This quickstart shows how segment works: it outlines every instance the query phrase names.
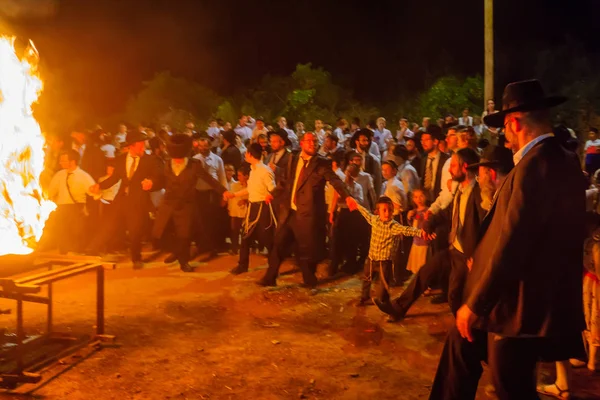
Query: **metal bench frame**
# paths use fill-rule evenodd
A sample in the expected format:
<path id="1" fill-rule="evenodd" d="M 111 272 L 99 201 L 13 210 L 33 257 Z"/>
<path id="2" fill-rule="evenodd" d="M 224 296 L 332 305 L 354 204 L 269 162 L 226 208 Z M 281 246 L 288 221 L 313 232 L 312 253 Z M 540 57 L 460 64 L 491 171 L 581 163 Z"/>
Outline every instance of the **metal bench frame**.
<path id="1" fill-rule="evenodd" d="M 104 285 L 105 269 L 114 269 L 116 264 L 102 262 L 98 257 L 49 256 L 36 259 L 40 268 L 47 267 L 47 271 L 35 273 L 31 275 L 0 278 L 0 298 L 16 300 L 16 346 L 9 356 L 16 361 L 17 368 L 15 372 L 10 374 L 0 374 L 0 387 L 13 388 L 22 383 L 38 383 L 41 379 L 41 374 L 34 372 L 42 367 L 57 361 L 62 357 L 85 346 L 96 345 L 109 341 L 114 341 L 115 337 L 105 334 L 104 319 L 104 310 L 105 300 Z M 89 272 L 96 272 L 96 331 L 94 336 L 88 341 L 83 342 L 69 334 L 62 334 L 53 330 L 53 283 Z M 31 340 L 26 340 L 24 327 L 23 308 L 24 302 L 43 304 L 47 305 L 47 326 L 46 333 Z M 28 351 L 49 340 L 55 340 L 74 344 L 60 352 L 60 356 L 55 356 L 30 366 L 26 366 L 24 359 Z M 47 289 L 47 296 L 39 295 L 44 285 Z"/>

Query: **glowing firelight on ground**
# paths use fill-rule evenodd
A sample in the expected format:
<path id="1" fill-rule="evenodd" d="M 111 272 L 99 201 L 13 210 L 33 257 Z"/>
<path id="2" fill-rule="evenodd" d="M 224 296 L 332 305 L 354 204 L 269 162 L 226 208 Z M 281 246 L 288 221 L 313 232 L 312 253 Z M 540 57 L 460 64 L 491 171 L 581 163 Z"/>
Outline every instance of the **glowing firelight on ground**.
<path id="1" fill-rule="evenodd" d="M 54 203 L 44 198 L 40 185 L 40 175 L 44 167 L 44 145 L 45 141 L 38 123 L 32 115 L 31 105 L 36 102 L 42 89 L 42 82 L 37 73 L 38 53 L 31 42 L 22 59 L 17 56 L 14 44 L 16 38 L 0 37 L 0 255 L 13 254 L 28 254 L 33 251 L 42 234 L 46 220 L 55 207 Z"/>

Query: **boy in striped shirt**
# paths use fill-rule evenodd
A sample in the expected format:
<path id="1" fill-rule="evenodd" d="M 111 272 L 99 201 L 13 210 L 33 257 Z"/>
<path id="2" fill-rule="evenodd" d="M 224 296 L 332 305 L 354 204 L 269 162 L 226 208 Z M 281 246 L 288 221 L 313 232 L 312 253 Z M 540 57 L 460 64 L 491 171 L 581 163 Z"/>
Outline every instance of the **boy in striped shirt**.
<path id="1" fill-rule="evenodd" d="M 359 306 L 364 306 L 370 304 L 370 299 L 371 283 L 375 274 L 379 275 L 381 282 L 377 291 L 375 301 L 383 304 L 389 302 L 389 288 L 388 284 L 393 272 L 392 263 L 401 235 L 408 236 L 420 236 L 426 239 L 427 235 L 422 229 L 420 229 L 402 225 L 393 219 L 394 206 L 392 201 L 389 197 L 383 196 L 377 200 L 376 207 L 376 215 L 371 214 L 367 209 L 358 204 L 358 210 L 372 227 L 370 242 L 369 256 L 364 268 L 364 273 L 361 298 L 359 302 Z"/>

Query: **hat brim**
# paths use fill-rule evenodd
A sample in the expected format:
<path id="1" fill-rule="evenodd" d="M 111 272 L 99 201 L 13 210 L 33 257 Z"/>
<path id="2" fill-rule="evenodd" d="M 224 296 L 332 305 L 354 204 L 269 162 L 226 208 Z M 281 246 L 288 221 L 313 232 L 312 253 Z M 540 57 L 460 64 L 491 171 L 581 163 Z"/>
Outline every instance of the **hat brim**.
<path id="1" fill-rule="evenodd" d="M 487 167 L 496 167 L 501 165 L 501 163 L 497 161 L 487 161 L 483 162 L 477 163 L 467 166 L 467 169 L 476 169 L 480 167 L 480 166 Z"/>
<path id="2" fill-rule="evenodd" d="M 483 118 L 484 124 L 490 127 L 499 128 L 504 127 L 504 120 L 506 115 L 516 112 L 522 112 L 546 109 L 557 106 L 567 101 L 567 97 L 563 96 L 549 96 L 536 103 L 527 104 L 523 104 L 515 107 L 500 111 L 496 113 L 487 115 Z"/>
<path id="3" fill-rule="evenodd" d="M 288 136 L 284 137 L 281 136 L 281 135 L 276 132 L 269 132 L 268 135 L 269 140 L 272 135 L 278 136 L 284 140 L 285 146 L 292 146 L 292 143 Z"/>

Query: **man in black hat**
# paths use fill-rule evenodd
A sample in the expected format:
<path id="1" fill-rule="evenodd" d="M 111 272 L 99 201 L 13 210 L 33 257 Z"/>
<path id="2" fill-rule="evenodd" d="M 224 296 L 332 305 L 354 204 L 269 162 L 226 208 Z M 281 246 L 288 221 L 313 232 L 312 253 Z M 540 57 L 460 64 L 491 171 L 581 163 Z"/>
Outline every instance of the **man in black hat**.
<path id="1" fill-rule="evenodd" d="M 161 179 L 161 170 L 156 160 L 146 155 L 145 150 L 145 143 L 148 138 L 144 133 L 135 130 L 128 132 L 124 146 L 128 148 L 128 152 L 116 158 L 114 172 L 109 178 L 92 187 L 92 192 L 96 193 L 109 188 L 121 181 L 121 185 L 113 203 L 115 209 L 114 220 L 105 222 L 101 227 L 101 231 L 88 248 L 90 253 L 99 253 L 124 220 L 129 236 L 131 259 L 135 269 L 143 268 L 141 253 L 142 241 L 145 229 L 149 223 L 149 212 L 153 209 L 150 197 L 150 191 L 157 190 L 153 184 Z"/>
<path id="2" fill-rule="evenodd" d="M 462 338 L 456 326 L 452 326 L 447 336 L 445 344 L 431 391 L 430 398 L 435 399 L 466 399 L 474 397 L 478 382 L 482 372 L 481 362 L 487 360 L 487 335 L 485 331 L 475 329 L 472 331 L 473 342 Z M 510 172 L 514 166 L 511 151 L 503 147 L 490 145 L 486 148 L 479 163 L 473 164 L 467 168 L 478 172 L 478 180 L 482 201 L 480 206 L 484 209 L 489 210 L 496 191 L 501 186 L 504 179 Z M 472 260 L 467 262 L 468 266 Z"/>
<path id="3" fill-rule="evenodd" d="M 159 188 L 164 187 L 165 191 L 163 200 L 157 211 L 152 233 L 153 238 L 157 240 L 161 239 L 168 225 L 172 224 L 175 237 L 171 244 L 173 253 L 179 262 L 181 269 L 186 272 L 190 272 L 194 270 L 189 264 L 192 229 L 197 209 L 196 200 L 196 186 L 199 179 L 205 182 L 221 196 L 227 189 L 204 169 L 201 161 L 190 157 L 192 144 L 190 137 L 184 134 L 175 134 L 169 140 L 167 147 L 171 160 L 165 163 L 163 179 L 155 185 Z"/>
<path id="4" fill-rule="evenodd" d="M 282 181 L 281 180 L 286 178 L 286 173 L 288 170 L 288 165 L 291 161 L 291 155 L 290 147 L 292 145 L 287 133 L 284 129 L 280 129 L 269 133 L 269 140 L 271 148 L 271 151 L 264 160 L 265 164 L 269 166 L 275 175 L 276 184 Z"/>
<path id="5" fill-rule="evenodd" d="M 498 399 L 537 399 L 535 370 L 538 360 L 555 361 L 583 356 L 581 333 L 585 326 L 582 307 L 582 291 L 581 278 L 583 271 L 582 247 L 585 235 L 585 180 L 575 156 L 563 148 L 553 134 L 548 109 L 565 101 L 565 97 L 547 97 L 537 79 L 509 84 L 503 93 L 503 111 L 484 117 L 485 124 L 494 127 L 504 127 L 506 139 L 514 152 L 515 167 L 504 180 L 481 227 L 480 240 L 473 257 L 473 264 L 465 289 L 465 304 L 457 311 L 456 326 L 462 337 L 470 341 L 474 339 L 472 327 L 476 326 L 488 332 L 488 360 Z"/>

